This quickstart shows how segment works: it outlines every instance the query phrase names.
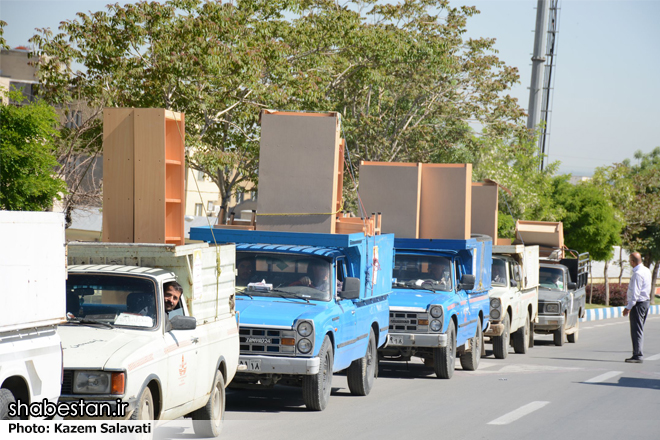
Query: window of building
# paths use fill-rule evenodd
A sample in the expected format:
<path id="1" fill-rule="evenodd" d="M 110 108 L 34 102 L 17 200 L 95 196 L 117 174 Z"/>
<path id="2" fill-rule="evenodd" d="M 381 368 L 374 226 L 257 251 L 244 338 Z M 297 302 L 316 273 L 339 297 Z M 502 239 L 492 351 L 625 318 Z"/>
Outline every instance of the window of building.
<path id="1" fill-rule="evenodd" d="M 68 112 L 67 113 L 67 119 L 65 125 L 66 127 L 70 129 L 74 129 L 80 127 L 82 124 L 82 111 L 78 110 L 73 110 Z"/>
<path id="2" fill-rule="evenodd" d="M 204 180 L 205 174 L 203 171 L 199 171 L 198 169 L 197 174 L 197 180 L 200 181 Z"/>
<path id="3" fill-rule="evenodd" d="M 214 210 L 215 202 L 213 201 L 208 201 L 207 204 L 207 211 L 209 212 L 213 212 Z"/>
<path id="4" fill-rule="evenodd" d="M 244 192 L 238 192 L 236 195 L 236 203 L 238 204 L 243 202 L 244 200 Z"/>
<path id="5" fill-rule="evenodd" d="M 256 201 L 257 201 L 257 191 L 252 191 L 251 190 L 250 195 L 251 200 Z"/>
<path id="6" fill-rule="evenodd" d="M 194 215 L 197 216 L 202 216 L 203 214 L 203 206 L 200 202 L 199 204 L 195 204 L 195 208 Z"/>

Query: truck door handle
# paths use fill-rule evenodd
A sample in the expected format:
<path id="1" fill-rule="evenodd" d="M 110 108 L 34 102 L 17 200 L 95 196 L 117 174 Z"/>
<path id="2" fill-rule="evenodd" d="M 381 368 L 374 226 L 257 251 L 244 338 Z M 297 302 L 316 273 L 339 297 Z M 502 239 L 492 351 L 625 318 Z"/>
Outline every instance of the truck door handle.
<path id="1" fill-rule="evenodd" d="M 351 312 L 352 315 L 355 315 L 355 311 L 353 309 Z"/>
<path id="2" fill-rule="evenodd" d="M 191 337 L 191 341 L 194 345 L 195 344 L 199 343 L 199 338 L 197 337 L 193 337 L 192 339 Z"/>

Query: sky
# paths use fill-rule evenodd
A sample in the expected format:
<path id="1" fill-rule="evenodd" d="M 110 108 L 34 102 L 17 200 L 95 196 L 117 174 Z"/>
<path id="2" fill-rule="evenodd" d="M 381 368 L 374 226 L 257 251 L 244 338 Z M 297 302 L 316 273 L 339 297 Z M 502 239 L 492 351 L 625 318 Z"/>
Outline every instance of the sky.
<path id="1" fill-rule="evenodd" d="M 547 151 L 550 161 L 561 161 L 559 172 L 582 176 L 590 176 L 596 167 L 609 165 L 633 157 L 635 151 L 649 152 L 660 145 L 660 135 L 655 131 L 660 125 L 660 36 L 660 0 L 620 0 L 614 1 L 592 0 L 560 0 L 559 28 L 556 51 L 557 56 Z M 521 82 L 510 91 L 524 109 L 528 108 L 531 65 L 537 0 L 450 0 L 453 6 L 476 6 L 482 13 L 468 20 L 467 37 L 495 37 L 498 55 L 507 65 L 518 67 Z M 6 21 L 5 38 L 10 46 L 27 45 L 36 28 L 49 27 L 55 31 L 61 21 L 75 18 L 75 13 L 100 10 L 112 0 L 0 0 L 0 19 Z"/>

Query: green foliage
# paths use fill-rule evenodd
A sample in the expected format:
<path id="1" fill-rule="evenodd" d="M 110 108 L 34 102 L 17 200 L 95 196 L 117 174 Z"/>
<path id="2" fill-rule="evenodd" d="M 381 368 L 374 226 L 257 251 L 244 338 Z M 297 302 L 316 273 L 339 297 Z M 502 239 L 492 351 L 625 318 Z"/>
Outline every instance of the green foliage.
<path id="1" fill-rule="evenodd" d="M 540 167 L 540 157 L 535 137 L 525 134 L 521 134 L 509 141 L 496 139 L 484 143 L 474 169 L 474 176 L 475 180 L 491 179 L 509 190 L 510 194 L 503 190 L 499 192 L 498 236 L 504 238 L 514 238 L 515 222 L 514 218 L 523 220 L 556 221 L 560 220 L 561 208 L 556 206 L 552 198 L 552 181 L 559 165 L 558 162 L 551 163 L 541 172 Z"/>
<path id="2" fill-rule="evenodd" d="M 5 97 L 19 104 L 0 103 L 0 130 L 2 134 L 0 160 L 0 209 L 6 210 L 29 211 L 43 210 L 51 206 L 54 198 L 60 198 L 58 192 L 66 192 L 66 184 L 53 175 L 58 164 L 54 156 L 54 140 L 58 132 L 53 128 L 58 120 L 55 110 L 42 102 L 23 104 L 23 95 L 19 92 L 8 92 Z"/>
<path id="3" fill-rule="evenodd" d="M 186 113 L 186 138 L 188 165 L 209 175 L 220 188 L 224 202 L 245 183 L 257 181 L 259 134 L 258 115 L 262 108 L 311 111 L 341 111 L 344 131 L 355 165 L 361 160 L 443 162 L 477 161 L 482 147 L 524 133 L 523 112 L 514 99 L 504 93 L 518 80 L 517 70 L 498 60 L 492 39 L 463 40 L 468 18 L 478 12 L 472 7 L 452 8 L 446 0 L 409 0 L 393 5 L 382 5 L 373 0 L 350 0 L 341 5 L 332 0 L 241 0 L 231 3 L 173 0 L 161 3 L 140 2 L 134 5 L 109 5 L 107 11 L 78 15 L 77 20 L 64 22 L 57 36 L 44 29 L 30 40 L 37 48 L 37 63 L 42 93 L 50 102 L 64 104 L 83 98 L 91 107 L 162 107 Z M 483 128 L 477 134 L 470 126 L 475 123 Z M 72 69 L 76 63 L 85 67 L 85 72 Z"/>
<path id="4" fill-rule="evenodd" d="M 561 176 L 554 179 L 553 184 L 553 199 L 557 206 L 561 207 L 566 246 L 581 252 L 589 252 L 591 259 L 598 261 L 609 261 L 613 256 L 613 246 L 620 244 L 621 223 L 616 219 L 615 210 L 608 196 L 601 188 L 590 182 L 582 182 L 574 186 L 568 182 L 568 176 Z"/>

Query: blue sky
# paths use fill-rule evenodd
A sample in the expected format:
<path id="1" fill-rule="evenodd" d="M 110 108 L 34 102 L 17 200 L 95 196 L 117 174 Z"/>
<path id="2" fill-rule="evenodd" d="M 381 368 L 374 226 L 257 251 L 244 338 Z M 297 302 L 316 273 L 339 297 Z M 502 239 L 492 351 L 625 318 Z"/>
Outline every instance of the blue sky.
<path id="1" fill-rule="evenodd" d="M 560 0 L 560 21 L 549 144 L 549 159 L 561 161 L 560 172 L 571 172 L 575 175 L 590 175 L 594 168 L 631 158 L 636 150 L 647 152 L 660 145 L 660 136 L 656 130 L 660 123 L 660 24 L 660 0 L 630 0 L 604 1 Z M 452 5 L 475 5 L 482 13 L 468 21 L 468 37 L 493 37 L 501 59 L 520 70 L 521 82 L 511 92 L 525 110 L 528 105 L 536 0 L 451 0 Z M 75 18 L 75 12 L 103 9 L 110 0 L 0 0 L 0 18 L 9 23 L 5 30 L 5 37 L 11 47 L 26 44 L 36 28 L 47 27 L 55 30 L 60 21 Z"/>

